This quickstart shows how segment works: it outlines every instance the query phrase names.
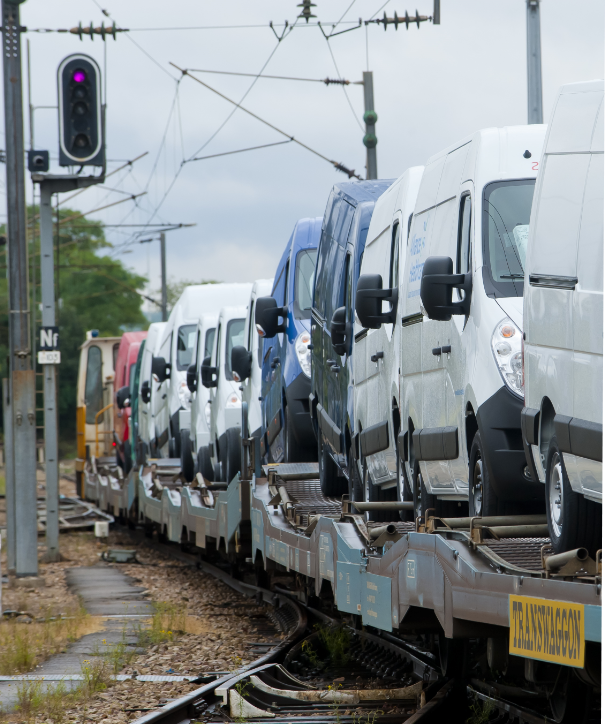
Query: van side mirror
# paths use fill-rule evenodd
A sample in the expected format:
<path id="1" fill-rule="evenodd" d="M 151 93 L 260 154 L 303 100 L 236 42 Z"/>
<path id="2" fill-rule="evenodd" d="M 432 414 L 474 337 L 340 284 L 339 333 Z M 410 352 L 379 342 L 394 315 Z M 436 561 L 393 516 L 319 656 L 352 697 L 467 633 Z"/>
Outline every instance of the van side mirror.
<path id="1" fill-rule="evenodd" d="M 398 297 L 398 288 L 383 289 L 382 275 L 376 274 L 366 274 L 360 276 L 357 285 L 355 304 L 355 310 L 361 324 L 365 327 L 371 329 L 379 329 L 382 324 L 390 323 L 394 324 L 396 320 Z M 391 308 L 387 313 L 382 313 L 382 300 L 391 303 Z"/>
<path id="2" fill-rule="evenodd" d="M 151 397 L 151 390 L 150 383 L 148 380 L 144 380 L 141 386 L 141 400 L 146 404 L 150 403 Z"/>
<path id="3" fill-rule="evenodd" d="M 116 401 L 118 409 L 122 410 L 130 405 L 130 386 L 123 386 L 117 391 L 116 396 Z"/>
<path id="4" fill-rule="evenodd" d="M 208 356 L 203 359 L 201 370 L 201 377 L 203 386 L 207 388 L 217 387 L 218 381 L 214 377 L 217 373 L 217 368 L 210 365 L 212 357 Z"/>
<path id="5" fill-rule="evenodd" d="M 252 353 L 248 351 L 246 347 L 240 345 L 232 348 L 231 367 L 234 380 L 238 382 L 243 382 L 250 377 L 252 358 Z"/>
<path id="6" fill-rule="evenodd" d="M 343 355 L 347 352 L 349 345 L 350 330 L 346 320 L 346 309 L 344 306 L 335 310 L 330 325 L 330 331 L 333 349 L 339 355 Z"/>
<path id="7" fill-rule="evenodd" d="M 151 370 L 152 374 L 156 376 L 159 382 L 161 383 L 170 378 L 171 364 L 166 362 L 163 357 L 152 357 Z"/>
<path id="8" fill-rule="evenodd" d="M 276 300 L 272 297 L 261 297 L 256 300 L 255 311 L 255 323 L 260 336 L 268 338 L 276 337 L 277 332 L 286 332 L 287 307 L 278 307 Z M 281 323 L 277 322 L 280 316 L 284 319 Z"/>
<path id="9" fill-rule="evenodd" d="M 197 392 L 197 369 L 196 364 L 192 364 L 188 366 L 186 374 L 186 383 L 188 388 L 191 393 Z"/>
<path id="10" fill-rule="evenodd" d="M 423 306 L 429 319 L 440 321 L 450 321 L 452 315 L 463 315 L 468 316 L 470 309 L 472 285 L 472 276 L 471 272 L 464 274 L 453 274 L 453 262 L 451 258 L 434 256 L 427 258 L 424 264 L 421 278 L 420 295 Z M 452 303 L 452 288 L 457 288 L 465 292 L 464 299 L 457 303 Z"/>

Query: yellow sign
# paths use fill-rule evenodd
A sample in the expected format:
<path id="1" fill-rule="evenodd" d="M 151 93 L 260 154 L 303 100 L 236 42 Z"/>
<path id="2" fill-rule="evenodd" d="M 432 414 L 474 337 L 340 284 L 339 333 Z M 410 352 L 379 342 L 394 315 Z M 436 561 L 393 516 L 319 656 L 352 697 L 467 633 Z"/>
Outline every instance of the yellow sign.
<path id="1" fill-rule="evenodd" d="M 509 616 L 510 626 L 509 653 L 526 657 L 580 668 L 584 666 L 585 639 L 584 630 L 584 605 L 536 598 L 509 595 Z"/>

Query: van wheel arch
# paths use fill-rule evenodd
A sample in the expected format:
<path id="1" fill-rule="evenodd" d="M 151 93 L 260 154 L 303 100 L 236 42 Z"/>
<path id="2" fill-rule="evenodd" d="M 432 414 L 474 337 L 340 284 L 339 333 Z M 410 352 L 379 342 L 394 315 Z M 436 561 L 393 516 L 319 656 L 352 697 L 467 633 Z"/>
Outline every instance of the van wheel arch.
<path id="1" fill-rule="evenodd" d="M 556 413 L 553 405 L 549 398 L 545 397 L 541 402 L 539 420 L 539 448 L 543 461 L 544 470 L 546 466 L 546 461 L 551 440 L 555 434 L 554 419 Z"/>

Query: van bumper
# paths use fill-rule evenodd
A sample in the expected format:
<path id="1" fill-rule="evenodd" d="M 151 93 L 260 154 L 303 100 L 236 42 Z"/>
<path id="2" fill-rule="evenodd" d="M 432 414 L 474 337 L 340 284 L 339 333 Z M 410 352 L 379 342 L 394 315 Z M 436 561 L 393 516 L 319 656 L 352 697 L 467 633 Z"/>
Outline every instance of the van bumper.
<path id="1" fill-rule="evenodd" d="M 285 389 L 286 402 L 290 411 L 294 429 L 294 434 L 298 443 L 303 446 L 316 446 L 316 439 L 311 417 L 309 413 L 309 396 L 311 392 L 311 380 L 301 372 Z"/>
<path id="2" fill-rule="evenodd" d="M 498 497 L 503 501 L 543 500 L 544 492 L 543 486 L 524 474 L 527 464 L 521 427 L 521 413 L 524 402 L 503 386 L 490 398 L 481 405 L 477 412 L 477 420 L 491 483 Z"/>

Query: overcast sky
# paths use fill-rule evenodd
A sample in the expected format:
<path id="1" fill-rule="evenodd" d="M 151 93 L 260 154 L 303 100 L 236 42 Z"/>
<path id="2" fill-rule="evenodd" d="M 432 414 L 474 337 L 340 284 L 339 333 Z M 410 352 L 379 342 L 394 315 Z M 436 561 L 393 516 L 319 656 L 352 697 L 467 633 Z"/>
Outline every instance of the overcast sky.
<path id="1" fill-rule="evenodd" d="M 98 0 L 27 0 L 21 7 L 21 23 L 31 29 L 110 24 L 99 8 L 104 8 L 119 27 L 132 29 L 105 43 L 66 34 L 29 32 L 23 36 L 24 65 L 27 38 L 31 47 L 32 102 L 36 106 L 56 106 L 56 68 L 63 57 L 76 52 L 90 53 L 106 71 L 108 171 L 148 151 L 130 170 L 116 173 L 105 186 L 143 197 L 91 215 L 107 223 L 193 223 L 197 226 L 168 233 L 168 275 L 176 279 L 247 281 L 271 276 L 297 218 L 322 215 L 331 185 L 347 178 L 325 161 L 293 143 L 235 155 L 181 164 L 185 159 L 285 140 L 282 136 L 240 110 L 216 133 L 234 107 L 173 67 L 258 73 L 272 55 L 263 73 L 310 78 L 342 77 L 355 82 L 368 68 L 374 72 L 379 177 L 395 177 L 459 139 L 483 127 L 522 124 L 527 121 L 526 47 L 526 0 L 442 0 L 441 26 L 426 23 L 406 29 L 372 25 L 326 40 L 316 22 L 301 22 L 278 43 L 269 22 L 281 33 L 286 18 L 291 25 L 300 11 L 297 0 L 233 0 L 221 3 L 196 0 Z M 325 156 L 365 175 L 365 149 L 362 143 L 363 88 L 356 84 L 343 88 L 316 83 L 258 79 L 242 105 Z M 542 55 L 545 120 L 560 84 L 603 77 L 603 39 L 605 4 L 600 0 L 542 0 L 541 5 Z M 159 287 L 159 243 L 135 244 L 134 227 L 107 230 L 116 256 L 148 278 L 151 290 Z M 346 12 L 344 21 L 372 18 L 385 0 L 316 0 L 314 11 L 326 30 Z M 35 146 L 58 154 L 56 110 L 35 110 Z M 240 101 L 255 79 L 198 73 L 198 77 L 231 99 Z M 85 212 L 127 197 L 124 193 L 99 188 L 82 193 L 71 205 Z M 400 0 L 385 4 L 388 12 L 432 14 L 432 0 L 418 0 L 407 6 Z M 213 29 L 190 28 L 255 24 L 260 27 Z M 335 32 L 355 27 L 343 22 Z"/>

